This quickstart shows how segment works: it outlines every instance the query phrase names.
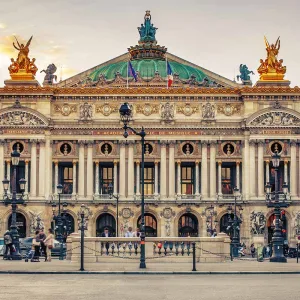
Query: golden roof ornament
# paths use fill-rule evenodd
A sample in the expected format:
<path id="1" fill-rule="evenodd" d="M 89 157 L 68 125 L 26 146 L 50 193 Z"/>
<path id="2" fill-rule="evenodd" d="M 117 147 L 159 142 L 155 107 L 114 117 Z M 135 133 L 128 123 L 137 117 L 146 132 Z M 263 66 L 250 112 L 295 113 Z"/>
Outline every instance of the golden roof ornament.
<path id="1" fill-rule="evenodd" d="M 35 75 L 38 69 L 35 64 L 35 59 L 34 57 L 31 61 L 29 57 L 28 58 L 29 52 L 29 47 L 33 37 L 32 35 L 25 46 L 22 42 L 21 45 L 15 36 L 16 41 L 16 45 L 14 42 L 13 44 L 14 48 L 19 51 L 18 55 L 16 60 L 12 58 L 11 59 L 11 64 L 8 68 L 10 75 L 12 80 L 25 81 L 29 80 L 33 80 L 35 79 Z"/>
<path id="2" fill-rule="evenodd" d="M 266 37 L 264 37 L 266 48 L 267 53 L 267 57 L 265 60 L 261 59 L 260 58 L 260 63 L 261 63 L 258 69 L 257 70 L 260 75 L 260 81 L 280 81 L 284 79 L 284 75 L 286 72 L 286 67 L 282 65 L 283 61 L 282 59 L 278 60 L 278 55 L 280 48 L 280 38 L 279 36 L 275 44 L 270 45 Z"/>

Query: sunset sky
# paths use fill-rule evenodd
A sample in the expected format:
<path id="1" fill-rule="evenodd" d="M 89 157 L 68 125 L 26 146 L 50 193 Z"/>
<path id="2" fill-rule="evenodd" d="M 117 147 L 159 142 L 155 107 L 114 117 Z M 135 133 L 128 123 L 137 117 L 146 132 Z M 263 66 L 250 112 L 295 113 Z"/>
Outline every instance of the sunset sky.
<path id="1" fill-rule="evenodd" d="M 4 86 L 4 80 L 9 78 L 8 68 L 11 57 L 17 58 L 17 51 L 12 47 L 13 35 L 17 36 L 20 42 L 25 42 L 33 35 L 30 51 L 30 58 L 36 57 L 36 64 L 39 69 L 37 78 L 41 83 L 44 75 L 39 72 L 53 62 L 58 68 L 57 74 L 60 79 L 61 68 L 63 79 L 90 68 L 126 52 L 129 46 L 137 44 L 139 36 L 137 28 L 143 21 L 145 10 L 151 10 L 152 21 L 158 29 L 156 36 L 159 45 L 167 46 L 169 52 L 230 79 L 237 75 L 240 63 L 246 64 L 256 75 L 252 77 L 253 83 L 258 79 L 257 70 L 260 58 L 265 58 L 266 54 L 263 36 L 266 35 L 270 43 L 281 37 L 281 47 L 279 56 L 287 67 L 286 79 L 292 80 L 291 86 L 300 86 L 300 41 L 299 37 L 300 21 L 299 15 L 300 7 L 300 0 L 254 0 L 250 1 L 234 0 L 174 0 L 152 1 L 120 0 L 103 1 L 99 0 L 53 0 L 49 1 L 19 0 L 1 1 L 0 10 L 0 86 Z"/>

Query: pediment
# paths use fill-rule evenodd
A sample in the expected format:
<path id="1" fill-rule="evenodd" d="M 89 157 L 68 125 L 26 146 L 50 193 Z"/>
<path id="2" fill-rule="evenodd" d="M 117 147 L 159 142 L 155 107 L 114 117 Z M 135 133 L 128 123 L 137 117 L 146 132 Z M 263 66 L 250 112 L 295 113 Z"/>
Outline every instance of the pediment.
<path id="1" fill-rule="evenodd" d="M 248 127 L 300 127 L 300 114 L 293 110 L 281 107 L 279 108 L 268 108 L 254 114 L 247 119 L 246 123 Z"/>
<path id="2" fill-rule="evenodd" d="M 11 107 L 0 110 L 0 127 L 47 127 L 49 123 L 48 119 L 45 116 L 38 112 L 30 108 L 24 107 L 19 104 L 18 104 Z"/>

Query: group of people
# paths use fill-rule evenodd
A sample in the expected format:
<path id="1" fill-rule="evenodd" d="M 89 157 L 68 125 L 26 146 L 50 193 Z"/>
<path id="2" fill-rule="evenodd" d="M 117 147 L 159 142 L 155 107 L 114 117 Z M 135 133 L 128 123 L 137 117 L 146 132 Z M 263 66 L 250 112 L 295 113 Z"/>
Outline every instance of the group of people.
<path id="1" fill-rule="evenodd" d="M 132 227 L 128 227 L 128 229 L 126 233 L 125 232 L 125 237 L 140 237 L 140 229 L 138 228 L 137 227 L 135 232 L 134 233 Z M 101 237 L 112 237 L 112 234 L 110 233 L 108 228 L 106 227 L 105 226 L 104 231 L 101 235 Z"/>
<path id="2" fill-rule="evenodd" d="M 37 262 L 41 261 L 39 259 L 42 254 L 44 254 L 45 260 L 45 262 L 50 262 L 51 260 L 51 251 L 54 245 L 54 236 L 53 231 L 52 229 L 48 229 L 48 234 L 47 236 L 44 232 L 44 228 L 37 230 L 36 229 L 35 236 L 32 241 L 32 248 L 33 254 L 31 260 L 31 262 Z"/>

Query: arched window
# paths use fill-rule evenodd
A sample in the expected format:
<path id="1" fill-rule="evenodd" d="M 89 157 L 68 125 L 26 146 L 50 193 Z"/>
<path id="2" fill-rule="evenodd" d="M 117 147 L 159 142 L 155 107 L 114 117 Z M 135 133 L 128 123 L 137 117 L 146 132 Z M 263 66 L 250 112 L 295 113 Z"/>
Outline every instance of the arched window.
<path id="1" fill-rule="evenodd" d="M 157 222 L 156 217 L 149 213 L 145 213 L 145 235 L 149 237 L 157 237 Z M 137 226 L 140 227 L 141 223 L 141 215 L 138 219 Z"/>
<path id="2" fill-rule="evenodd" d="M 16 222 L 18 233 L 20 238 L 25 238 L 26 236 L 26 220 L 25 216 L 21 213 L 16 213 Z M 8 221 L 8 230 L 9 230 L 11 225 L 12 219 L 12 215 L 10 215 Z"/>
<path id="3" fill-rule="evenodd" d="M 101 234 L 105 231 L 103 230 L 107 227 L 111 236 L 116 236 L 116 223 L 115 219 L 111 214 L 107 213 L 102 213 L 104 214 L 99 215 L 96 222 L 96 236 L 101 236 Z"/>
<path id="4" fill-rule="evenodd" d="M 186 236 L 197 237 L 198 235 L 198 220 L 196 216 L 190 213 L 185 213 L 187 214 L 182 215 L 179 220 L 178 223 L 178 233 L 179 237 L 188 237 Z"/>

